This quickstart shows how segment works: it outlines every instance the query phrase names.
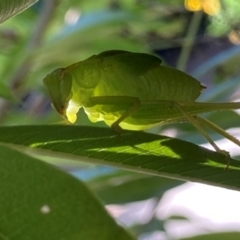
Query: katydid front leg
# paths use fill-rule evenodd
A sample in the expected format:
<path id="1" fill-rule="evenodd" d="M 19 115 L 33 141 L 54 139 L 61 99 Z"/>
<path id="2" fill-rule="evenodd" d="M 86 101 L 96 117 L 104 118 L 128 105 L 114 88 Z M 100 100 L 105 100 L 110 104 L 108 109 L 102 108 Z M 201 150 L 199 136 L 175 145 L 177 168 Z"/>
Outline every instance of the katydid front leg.
<path id="1" fill-rule="evenodd" d="M 124 104 L 122 103 L 129 105 L 124 113 L 120 116 L 118 120 L 114 122 L 111 126 L 111 128 L 119 134 L 121 133 L 122 129 L 119 125 L 125 119 L 130 116 L 135 112 L 138 110 L 141 105 L 139 98 L 126 96 L 108 96 L 104 97 L 101 96 L 97 97 L 93 97 L 92 96 L 91 101 L 97 105 L 98 104 L 105 105 L 120 104 Z"/>

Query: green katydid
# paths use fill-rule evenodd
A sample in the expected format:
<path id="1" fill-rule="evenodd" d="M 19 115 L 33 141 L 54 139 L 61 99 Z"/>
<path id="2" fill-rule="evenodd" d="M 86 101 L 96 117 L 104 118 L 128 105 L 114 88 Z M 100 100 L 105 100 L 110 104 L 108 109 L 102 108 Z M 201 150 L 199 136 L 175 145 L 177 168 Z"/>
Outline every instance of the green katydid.
<path id="1" fill-rule="evenodd" d="M 240 147 L 240 141 L 221 128 L 196 114 L 217 110 L 240 109 L 240 102 L 228 103 L 216 103 L 194 102 L 205 87 L 201 85 L 199 81 L 187 74 L 183 72 L 173 68 L 161 65 L 162 61 L 157 57 L 149 54 L 141 53 L 135 53 L 119 50 L 106 51 L 65 68 L 57 69 L 45 77 L 44 83 L 47 88 L 51 98 L 53 107 L 70 123 L 74 123 L 77 118 L 77 111 L 82 107 L 92 122 L 103 121 L 108 125 L 118 132 L 122 129 L 137 130 L 143 130 L 161 124 L 177 122 L 188 121 L 197 128 L 213 147 L 216 151 L 223 154 L 230 160 L 229 153 L 219 148 L 206 132 L 203 127 L 203 125 L 215 131 L 236 144 Z"/>

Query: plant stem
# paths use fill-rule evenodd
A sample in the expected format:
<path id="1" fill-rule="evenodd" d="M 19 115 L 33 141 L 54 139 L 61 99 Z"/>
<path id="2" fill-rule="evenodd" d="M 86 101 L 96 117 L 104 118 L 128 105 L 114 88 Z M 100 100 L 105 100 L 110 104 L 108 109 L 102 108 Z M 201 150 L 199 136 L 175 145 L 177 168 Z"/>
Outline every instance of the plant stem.
<path id="1" fill-rule="evenodd" d="M 195 37 L 203 15 L 202 11 L 198 11 L 194 13 L 191 21 L 190 24 L 185 41 L 183 43 L 179 58 L 177 64 L 177 68 L 180 70 L 184 71 L 186 68 L 187 63 L 194 43 Z"/>

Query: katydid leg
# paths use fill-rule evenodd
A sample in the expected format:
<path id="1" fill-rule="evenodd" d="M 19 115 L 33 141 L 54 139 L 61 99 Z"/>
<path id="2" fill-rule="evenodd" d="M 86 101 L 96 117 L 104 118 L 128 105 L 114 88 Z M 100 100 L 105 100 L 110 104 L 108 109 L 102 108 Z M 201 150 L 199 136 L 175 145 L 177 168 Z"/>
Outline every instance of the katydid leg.
<path id="1" fill-rule="evenodd" d="M 209 142 L 214 148 L 217 152 L 218 152 L 222 151 L 220 149 L 214 142 L 211 138 L 201 126 L 194 117 L 184 110 L 185 109 L 181 107 L 178 103 L 174 102 L 174 106 L 178 109 L 189 122 L 202 133 L 202 134 Z"/>
<path id="2" fill-rule="evenodd" d="M 223 129 L 206 119 L 203 118 L 199 116 L 194 116 L 194 118 L 198 121 L 203 125 L 204 125 L 209 128 L 218 133 L 224 137 L 231 141 L 237 145 L 240 146 L 240 141 L 238 139 L 231 135 Z"/>
<path id="3" fill-rule="evenodd" d="M 119 133 L 120 133 L 122 129 L 121 128 L 119 125 L 123 120 L 131 115 L 136 111 L 138 110 L 141 105 L 139 98 L 135 97 L 123 96 L 108 96 L 104 97 L 98 96 L 100 97 L 93 97 L 91 98 L 92 102 L 96 104 L 109 105 L 116 104 L 120 104 L 124 103 L 129 104 L 129 106 L 126 110 L 111 126 L 112 129 Z"/>
<path id="4" fill-rule="evenodd" d="M 179 109 L 179 110 L 192 125 L 200 131 L 200 132 L 208 141 L 213 147 L 216 151 L 217 152 L 222 154 L 225 155 L 227 162 L 226 170 L 227 169 L 228 169 L 230 161 L 230 154 L 226 151 L 219 148 L 207 133 L 202 127 L 200 123 L 199 123 L 197 119 L 198 119 L 197 116 L 193 116 L 191 115 L 182 108 L 178 103 L 174 102 L 174 106 Z"/>

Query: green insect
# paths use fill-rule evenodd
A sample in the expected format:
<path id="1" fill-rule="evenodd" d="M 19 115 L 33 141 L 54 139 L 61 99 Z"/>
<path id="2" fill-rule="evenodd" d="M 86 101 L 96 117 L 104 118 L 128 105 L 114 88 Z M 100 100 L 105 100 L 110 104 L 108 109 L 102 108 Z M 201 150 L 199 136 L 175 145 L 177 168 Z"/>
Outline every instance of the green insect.
<path id="1" fill-rule="evenodd" d="M 210 137 L 204 129 L 203 126 L 207 127 L 217 132 L 236 144 L 240 147 L 240 141 L 222 129 L 211 122 L 197 115 L 201 113 L 217 110 L 240 109 L 240 102 L 230 103 L 214 103 L 194 102 L 205 87 L 201 85 L 199 81 L 183 72 L 176 69 L 161 65 L 162 61 L 158 57 L 143 53 L 135 53 L 119 50 L 112 50 L 106 51 L 65 68 L 57 69 L 45 77 L 44 83 L 47 88 L 51 98 L 53 107 L 70 123 L 76 122 L 78 110 L 82 107 L 92 122 L 103 121 L 108 125 L 118 132 L 122 129 L 137 130 L 143 130 L 161 124 L 188 121 L 198 129 L 214 148 L 218 152 L 224 154 L 230 160 L 229 153 L 220 149 Z"/>

